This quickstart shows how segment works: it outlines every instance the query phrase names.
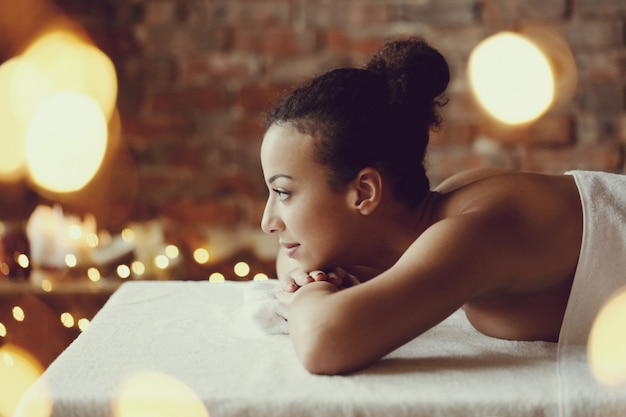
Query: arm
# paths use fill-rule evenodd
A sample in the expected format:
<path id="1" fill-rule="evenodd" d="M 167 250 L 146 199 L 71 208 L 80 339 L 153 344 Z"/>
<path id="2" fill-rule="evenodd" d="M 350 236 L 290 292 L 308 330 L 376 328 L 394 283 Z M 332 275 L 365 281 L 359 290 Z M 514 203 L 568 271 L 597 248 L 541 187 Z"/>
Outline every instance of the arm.
<path id="1" fill-rule="evenodd" d="M 368 365 L 442 321 L 472 298 L 507 285 L 499 279 L 507 274 L 508 264 L 520 265 L 511 261 L 515 256 L 514 240 L 509 235 L 508 218 L 499 222 L 470 215 L 464 215 L 438 222 L 415 241 L 393 267 L 363 284 L 341 291 L 324 282 L 313 283 L 302 288 L 294 295 L 289 314 L 290 334 L 297 354 L 306 369 L 313 373 L 338 374 L 352 371 Z"/>
<path id="2" fill-rule="evenodd" d="M 276 265 L 277 277 L 280 281 L 282 290 L 286 292 L 294 292 L 304 285 L 314 282 L 323 281 L 329 282 L 338 288 L 343 288 L 355 285 L 359 283 L 359 279 L 354 274 L 358 274 L 359 278 L 364 277 L 368 279 L 372 276 L 372 272 L 369 268 L 354 267 L 347 271 L 339 267 L 325 272 L 317 270 L 308 272 L 303 271 L 300 267 L 298 262 L 288 257 L 283 250 L 279 250 L 276 261 Z"/>

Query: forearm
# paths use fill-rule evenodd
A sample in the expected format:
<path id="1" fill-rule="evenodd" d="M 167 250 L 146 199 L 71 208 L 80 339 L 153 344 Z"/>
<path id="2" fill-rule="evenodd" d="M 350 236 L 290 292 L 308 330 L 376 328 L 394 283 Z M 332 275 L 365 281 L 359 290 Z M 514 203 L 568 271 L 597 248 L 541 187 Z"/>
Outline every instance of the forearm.
<path id="1" fill-rule="evenodd" d="M 309 284 L 299 289 L 294 295 L 289 308 L 289 332 L 296 353 L 306 369 L 314 373 L 333 373 L 326 369 L 324 362 L 330 356 L 326 352 L 332 352 L 332 347 L 327 345 L 327 331 L 333 315 L 330 297 L 338 291 L 337 287 L 327 282 L 322 281 Z"/>

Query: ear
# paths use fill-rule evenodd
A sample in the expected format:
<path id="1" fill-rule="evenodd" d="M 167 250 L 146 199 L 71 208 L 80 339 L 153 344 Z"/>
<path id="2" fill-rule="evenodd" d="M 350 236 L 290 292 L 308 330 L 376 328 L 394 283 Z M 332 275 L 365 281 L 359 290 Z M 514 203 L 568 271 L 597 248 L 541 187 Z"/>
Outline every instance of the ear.
<path id="1" fill-rule="evenodd" d="M 370 167 L 368 167 L 361 170 L 352 182 L 353 193 L 350 193 L 350 202 L 351 206 L 358 210 L 361 214 L 366 215 L 373 213 L 380 203 L 382 199 L 383 183 L 381 174 L 378 170 Z"/>

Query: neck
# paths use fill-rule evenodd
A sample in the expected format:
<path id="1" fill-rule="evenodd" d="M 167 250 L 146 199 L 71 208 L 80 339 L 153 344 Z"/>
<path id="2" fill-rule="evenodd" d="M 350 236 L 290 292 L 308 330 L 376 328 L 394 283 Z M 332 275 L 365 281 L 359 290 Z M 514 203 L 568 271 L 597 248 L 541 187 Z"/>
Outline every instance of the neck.
<path id="1" fill-rule="evenodd" d="M 375 242 L 371 245 L 361 266 L 384 270 L 392 266 L 416 239 L 433 224 L 439 220 L 437 213 L 437 205 L 441 194 L 434 192 L 429 192 L 419 205 L 412 209 L 396 201 L 390 202 L 377 210 L 377 225 L 374 230 L 368 230 L 369 237 L 366 241 L 371 242 L 371 236 L 376 236 Z"/>

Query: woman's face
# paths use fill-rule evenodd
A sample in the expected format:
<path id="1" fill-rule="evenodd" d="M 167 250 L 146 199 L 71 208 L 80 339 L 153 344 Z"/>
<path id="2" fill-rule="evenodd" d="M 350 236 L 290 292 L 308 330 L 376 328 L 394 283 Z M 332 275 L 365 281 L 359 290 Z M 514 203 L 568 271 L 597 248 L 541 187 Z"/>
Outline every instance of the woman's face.
<path id="1" fill-rule="evenodd" d="M 266 183 L 270 191 L 261 225 L 264 232 L 277 235 L 281 246 L 281 250 L 285 250 L 288 256 L 299 262 L 301 268 L 307 272 L 318 269 L 325 269 L 343 265 L 349 258 L 350 248 L 354 249 L 350 239 L 357 224 L 358 212 L 350 207 L 350 187 L 343 191 L 335 191 L 328 185 L 328 170 L 317 162 L 314 156 L 313 139 L 310 135 L 302 133 L 289 124 L 271 126 L 266 132 L 261 149 L 261 161 Z"/>

